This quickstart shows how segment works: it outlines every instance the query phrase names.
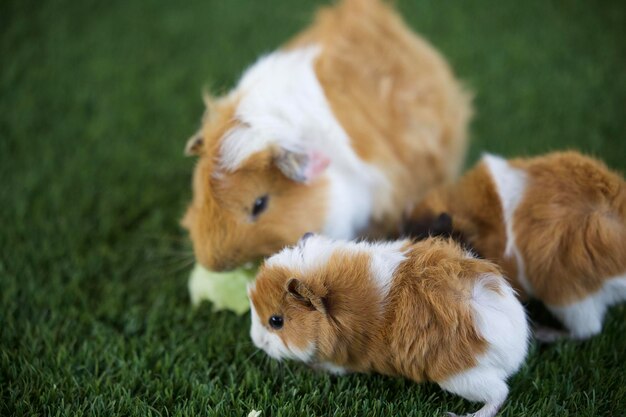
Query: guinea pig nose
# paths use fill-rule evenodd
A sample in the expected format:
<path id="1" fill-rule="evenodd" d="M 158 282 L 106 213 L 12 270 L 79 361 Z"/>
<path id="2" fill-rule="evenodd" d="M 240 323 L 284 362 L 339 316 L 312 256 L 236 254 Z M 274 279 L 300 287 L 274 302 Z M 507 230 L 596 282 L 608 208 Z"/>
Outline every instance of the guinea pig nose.
<path id="1" fill-rule="evenodd" d="M 234 267 L 232 263 L 233 262 L 225 261 L 216 261 L 212 264 L 210 269 L 216 272 L 227 272 L 233 269 Z"/>

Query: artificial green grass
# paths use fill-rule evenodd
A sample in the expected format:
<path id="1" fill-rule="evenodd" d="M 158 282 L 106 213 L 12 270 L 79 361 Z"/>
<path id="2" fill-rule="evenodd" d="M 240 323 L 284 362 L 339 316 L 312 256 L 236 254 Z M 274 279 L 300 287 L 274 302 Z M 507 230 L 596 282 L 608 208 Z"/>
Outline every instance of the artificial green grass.
<path id="1" fill-rule="evenodd" d="M 191 266 L 189 246 L 177 222 L 190 196 L 191 160 L 181 157 L 185 139 L 197 127 L 202 110 L 200 89 L 208 85 L 219 91 L 231 85 L 245 66 L 298 31 L 310 18 L 315 2 L 234 0 L 228 1 L 63 1 L 3 0 L 0 9 L 0 415 L 131 415 L 245 416 L 253 407 L 267 416 L 433 416 L 445 411 L 470 412 L 478 407 L 433 387 L 373 375 L 327 376 L 292 363 L 279 364 L 256 352 L 248 338 L 249 318 L 226 313 L 214 314 L 207 305 L 192 311 L 185 286 Z M 568 147 L 590 152 L 622 172 L 626 171 L 626 3 L 617 1 L 418 1 L 400 0 L 398 5 L 407 20 L 445 53 L 458 74 L 477 95 L 470 162 L 484 149 L 508 155 L 528 155 Z M 502 416 L 619 416 L 626 411 L 626 307 L 612 309 L 601 335 L 585 343 L 563 342 L 543 347 L 534 344 L 526 365 L 511 382 L 511 393 Z"/>

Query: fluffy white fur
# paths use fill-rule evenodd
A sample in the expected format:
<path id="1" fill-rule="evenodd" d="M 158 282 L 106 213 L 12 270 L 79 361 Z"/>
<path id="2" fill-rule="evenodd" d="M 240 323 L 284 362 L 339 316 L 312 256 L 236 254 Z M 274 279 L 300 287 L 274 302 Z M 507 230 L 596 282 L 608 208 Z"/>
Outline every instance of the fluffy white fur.
<path id="1" fill-rule="evenodd" d="M 371 260 L 371 278 L 380 290 L 383 298 L 387 295 L 391 286 L 396 268 L 406 259 L 404 248 L 410 241 L 404 240 L 389 242 L 380 242 L 372 243 L 363 241 L 359 242 L 336 240 L 320 235 L 314 235 L 292 247 L 286 248 L 269 258 L 265 264 L 269 266 L 284 266 L 305 274 L 316 269 L 321 265 L 326 264 L 332 255 L 338 251 L 342 251 L 353 254 L 360 253 L 365 253 L 369 255 Z"/>
<path id="2" fill-rule="evenodd" d="M 506 233 L 506 245 L 504 257 L 514 257 L 517 263 L 518 275 L 518 281 L 529 296 L 533 294 L 533 290 L 526 276 L 525 265 L 524 261 L 515 243 L 515 237 L 513 229 L 513 216 L 525 192 L 527 180 L 526 175 L 523 171 L 511 167 L 508 162 L 503 158 L 495 155 L 485 154 L 483 160 L 489 170 L 496 187 L 502 206 L 504 220 Z"/>
<path id="3" fill-rule="evenodd" d="M 492 417 L 497 413 L 508 394 L 507 378 L 519 369 L 527 353 L 529 333 L 526 316 L 523 308 L 517 299 L 514 292 L 508 283 L 502 278 L 490 275 L 484 275 L 475 285 L 471 302 L 477 327 L 480 333 L 489 344 L 488 351 L 479 358 L 477 366 L 454 376 L 445 381 L 438 383 L 442 388 L 450 392 L 457 394 L 473 401 L 485 403 L 484 407 L 474 414 L 475 417 Z M 495 281 L 498 285 L 502 294 L 493 291 L 490 287 Z"/>
<path id="4" fill-rule="evenodd" d="M 371 270 L 372 277 L 377 284 L 383 297 L 387 296 L 391 288 L 396 269 L 406 258 L 406 251 L 402 249 L 410 242 L 407 241 L 398 241 L 387 243 L 378 243 L 369 247 L 371 258 Z"/>
<path id="5" fill-rule="evenodd" d="M 356 237 L 359 232 L 365 228 L 372 213 L 375 198 L 384 198 L 390 191 L 387 179 L 376 167 L 361 160 L 350 146 L 350 139 L 334 116 L 314 71 L 314 61 L 320 51 L 320 47 L 312 46 L 289 51 L 278 51 L 263 57 L 247 70 L 230 96 L 239 100 L 235 115 L 242 125 L 226 133 L 220 148 L 220 166 L 227 171 L 234 171 L 251 155 L 271 147 L 277 147 L 296 152 L 319 152 L 330 158 L 331 162 L 325 174 L 330 183 L 327 221 L 322 232 L 332 237 L 348 239 Z"/>
<path id="6" fill-rule="evenodd" d="M 602 327 L 603 319 L 607 309 L 611 306 L 626 300 L 626 274 L 613 278 L 605 282 L 601 290 L 587 297 L 583 300 L 566 306 L 552 306 L 548 305 L 547 308 L 569 329 L 571 337 L 577 339 L 585 339 L 600 333 Z"/>
<path id="7" fill-rule="evenodd" d="M 260 322 L 259 316 L 251 302 L 251 319 L 252 323 L 250 335 L 254 343 L 257 347 L 262 349 L 271 357 L 278 360 L 287 359 L 295 359 L 307 363 L 312 359 L 315 351 L 315 346 L 312 342 L 307 348 L 303 350 L 287 346 L 280 338 L 277 334 L 268 331 L 264 324 Z"/>

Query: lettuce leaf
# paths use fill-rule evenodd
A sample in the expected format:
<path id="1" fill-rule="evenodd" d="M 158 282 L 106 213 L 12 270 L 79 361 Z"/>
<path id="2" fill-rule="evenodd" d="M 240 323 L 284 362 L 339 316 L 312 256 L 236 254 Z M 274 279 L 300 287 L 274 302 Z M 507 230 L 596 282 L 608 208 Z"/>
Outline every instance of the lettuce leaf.
<path id="1" fill-rule="evenodd" d="M 194 307 L 199 305 L 202 301 L 209 300 L 213 305 L 213 311 L 227 310 L 232 311 L 239 315 L 246 313 L 249 309 L 249 302 L 247 294 L 247 285 L 254 280 L 257 271 L 257 267 L 240 267 L 231 271 L 223 272 L 216 272 L 207 270 L 199 264 L 196 264 L 189 278 L 188 287 L 192 304 Z"/>

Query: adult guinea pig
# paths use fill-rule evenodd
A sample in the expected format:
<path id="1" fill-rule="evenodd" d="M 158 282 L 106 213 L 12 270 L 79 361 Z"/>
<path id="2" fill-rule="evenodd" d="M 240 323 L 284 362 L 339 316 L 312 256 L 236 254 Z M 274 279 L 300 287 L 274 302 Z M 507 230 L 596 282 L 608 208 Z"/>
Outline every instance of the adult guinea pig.
<path id="1" fill-rule="evenodd" d="M 335 373 L 372 371 L 387 375 L 406 377 L 416 382 L 433 381 L 445 390 L 486 405 L 472 416 L 490 417 L 496 414 L 508 395 L 507 378 L 518 370 L 527 353 L 528 327 L 524 311 L 509 285 L 494 264 L 474 257 L 451 240 L 431 239 L 415 243 L 405 240 L 388 243 L 359 243 L 333 240 L 316 235 L 302 240 L 294 247 L 287 248 L 266 260 L 249 291 L 252 317 L 251 336 L 255 345 L 276 359 L 294 359 Z"/>
<path id="2" fill-rule="evenodd" d="M 197 260 L 209 270 L 225 270 L 273 253 L 286 245 L 295 243 L 306 231 L 317 231 L 338 238 L 351 238 L 363 234 L 378 236 L 395 232 L 403 211 L 434 186 L 452 179 L 458 172 L 466 150 L 466 129 L 470 112 L 469 100 L 453 76 L 446 62 L 428 43 L 414 34 L 388 5 L 379 0 L 346 0 L 320 12 L 312 25 L 280 49 L 261 58 L 246 71 L 232 91 L 219 98 L 206 98 L 207 110 L 200 130 L 187 142 L 186 153 L 199 155 L 193 178 L 193 198 L 181 223 L 189 230 Z"/>
<path id="3" fill-rule="evenodd" d="M 623 178 L 598 161 L 575 152 L 563 152 L 527 159 L 506 160 L 495 155 L 487 155 L 457 183 L 433 191 L 413 210 L 405 231 L 408 236 L 423 237 L 434 231 L 433 235 L 451 233 L 484 257 L 499 264 L 521 294 L 538 299 L 563 323 L 571 338 L 584 339 L 600 332 L 607 307 L 626 299 L 626 184 Z M 540 340 L 551 341 L 563 334 L 553 329 L 542 328 L 535 334 Z"/>

